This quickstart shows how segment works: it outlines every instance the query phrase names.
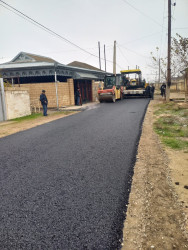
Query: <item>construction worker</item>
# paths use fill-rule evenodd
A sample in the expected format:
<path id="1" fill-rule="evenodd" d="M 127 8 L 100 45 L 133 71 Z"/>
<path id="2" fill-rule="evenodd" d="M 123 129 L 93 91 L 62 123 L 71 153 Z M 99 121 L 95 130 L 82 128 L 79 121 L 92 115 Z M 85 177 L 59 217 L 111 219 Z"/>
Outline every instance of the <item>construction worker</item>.
<path id="1" fill-rule="evenodd" d="M 150 93 L 151 99 L 154 99 L 154 95 L 155 87 L 153 83 L 152 86 L 150 88 Z"/>
<path id="2" fill-rule="evenodd" d="M 146 88 L 146 93 L 145 91 L 146 97 L 151 97 L 150 85 L 149 87 L 149 84 Z"/>
<path id="3" fill-rule="evenodd" d="M 40 96 L 40 100 L 43 107 L 43 115 L 46 116 L 47 116 L 47 108 L 48 102 L 45 92 L 45 90 L 42 90 L 42 92 Z"/>
<path id="4" fill-rule="evenodd" d="M 79 85 L 77 85 L 76 96 L 76 105 L 80 106 L 78 105 L 80 105 L 81 93 Z"/>
<path id="5" fill-rule="evenodd" d="M 160 88 L 161 92 L 161 96 L 163 97 L 164 96 L 165 98 L 166 94 L 166 87 L 165 83 L 163 83 Z"/>

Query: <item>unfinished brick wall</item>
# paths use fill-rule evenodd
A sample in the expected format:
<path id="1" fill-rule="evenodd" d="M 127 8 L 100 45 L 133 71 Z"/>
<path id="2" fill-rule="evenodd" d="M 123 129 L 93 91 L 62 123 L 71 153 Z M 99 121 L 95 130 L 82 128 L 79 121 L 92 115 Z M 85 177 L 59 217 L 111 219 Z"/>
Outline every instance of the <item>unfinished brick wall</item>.
<path id="1" fill-rule="evenodd" d="M 30 97 L 31 105 L 33 106 L 37 106 L 37 107 L 41 104 L 39 100 L 41 92 L 44 89 L 46 91 L 46 95 L 48 99 L 48 107 L 51 108 L 55 108 L 57 107 L 56 94 L 56 86 L 54 82 L 50 82 L 48 83 L 39 83 L 25 84 L 21 84 L 21 87 L 23 87 L 28 90 Z M 73 79 L 68 79 L 68 81 L 66 82 L 57 82 L 58 95 L 58 99 L 59 107 L 65 106 L 74 105 L 74 90 Z"/>
<path id="2" fill-rule="evenodd" d="M 172 79 L 171 88 L 170 86 L 171 90 L 181 91 L 185 91 L 186 87 L 186 83 L 184 79 L 180 80 L 174 81 Z"/>
<path id="3" fill-rule="evenodd" d="M 97 94 L 99 87 L 103 87 L 104 86 L 104 82 L 102 81 L 96 81 L 92 80 L 92 101 L 95 102 L 98 100 L 98 92 Z"/>

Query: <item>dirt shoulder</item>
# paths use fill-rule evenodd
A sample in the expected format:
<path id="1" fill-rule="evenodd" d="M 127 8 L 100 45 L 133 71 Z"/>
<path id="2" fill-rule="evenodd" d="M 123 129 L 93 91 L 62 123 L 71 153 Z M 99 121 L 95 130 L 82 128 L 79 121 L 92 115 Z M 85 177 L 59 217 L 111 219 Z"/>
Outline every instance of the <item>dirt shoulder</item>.
<path id="1" fill-rule="evenodd" d="M 188 185 L 187 166 L 188 154 L 183 152 L 179 152 L 172 150 L 166 149 L 160 141 L 158 136 L 153 130 L 154 114 L 154 105 L 160 101 L 155 100 L 150 102 L 143 125 L 143 128 L 138 150 L 137 160 L 135 165 L 132 185 L 127 213 L 127 217 L 124 226 L 124 239 L 122 249 L 130 250 L 141 249 L 158 249 L 162 250 L 181 249 L 188 249 L 188 241 L 186 227 L 188 212 L 188 189 L 183 188 L 184 185 Z M 179 182 L 180 185 L 176 185 L 175 182 Z"/>
<path id="2" fill-rule="evenodd" d="M 0 138 L 13 134 L 18 132 L 32 128 L 49 122 L 77 113 L 79 111 L 70 111 L 66 112 L 49 112 L 49 115 L 45 117 L 43 116 L 41 116 L 31 120 L 32 119 L 20 121 L 11 121 L 1 122 L 0 125 Z"/>

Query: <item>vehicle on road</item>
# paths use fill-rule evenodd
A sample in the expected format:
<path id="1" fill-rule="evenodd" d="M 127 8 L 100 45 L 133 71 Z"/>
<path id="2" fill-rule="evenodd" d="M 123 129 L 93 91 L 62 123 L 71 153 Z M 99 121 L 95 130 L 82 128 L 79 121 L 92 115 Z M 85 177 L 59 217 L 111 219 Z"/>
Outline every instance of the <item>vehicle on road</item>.
<path id="1" fill-rule="evenodd" d="M 130 70 L 122 70 L 121 73 L 122 78 L 123 92 L 123 97 L 132 96 L 137 96 L 150 97 L 150 91 L 146 82 L 144 78 L 142 81 L 142 73 L 140 69 L 132 69 Z M 134 75 L 134 79 L 133 77 L 130 77 Z"/>
<path id="2" fill-rule="evenodd" d="M 98 98 L 99 102 L 107 101 L 111 101 L 114 102 L 118 99 L 123 99 L 123 88 L 122 83 L 121 74 L 117 74 L 115 75 L 109 75 L 105 76 L 104 83 L 104 87 L 99 88 L 98 93 Z"/>

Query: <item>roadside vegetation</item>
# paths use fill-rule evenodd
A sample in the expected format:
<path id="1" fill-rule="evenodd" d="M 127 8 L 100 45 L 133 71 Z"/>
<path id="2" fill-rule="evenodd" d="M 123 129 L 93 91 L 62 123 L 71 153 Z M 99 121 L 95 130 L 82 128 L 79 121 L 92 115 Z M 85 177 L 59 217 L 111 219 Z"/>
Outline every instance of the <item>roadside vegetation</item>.
<path id="1" fill-rule="evenodd" d="M 156 132 L 160 137 L 163 143 L 167 146 L 173 149 L 179 150 L 183 150 L 188 151 L 188 104 L 182 103 L 168 102 L 170 103 L 166 103 L 158 104 L 155 107 L 155 111 L 154 113 L 156 117 L 156 121 L 154 123 L 154 128 Z"/>
<path id="2" fill-rule="evenodd" d="M 19 122 L 32 120 L 36 119 L 40 117 L 43 117 L 43 114 L 41 113 L 32 113 L 31 115 L 25 116 L 18 118 L 12 119 L 11 121 Z M 74 112 L 72 111 L 56 111 L 58 112 L 53 112 L 48 115 L 51 116 L 60 114 L 67 115 L 68 115 Z"/>

